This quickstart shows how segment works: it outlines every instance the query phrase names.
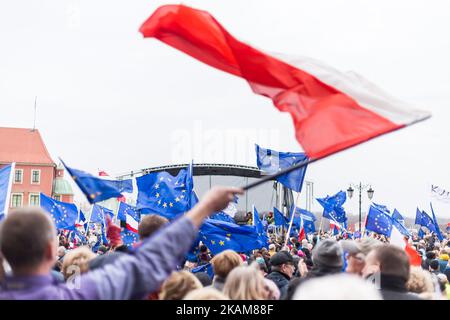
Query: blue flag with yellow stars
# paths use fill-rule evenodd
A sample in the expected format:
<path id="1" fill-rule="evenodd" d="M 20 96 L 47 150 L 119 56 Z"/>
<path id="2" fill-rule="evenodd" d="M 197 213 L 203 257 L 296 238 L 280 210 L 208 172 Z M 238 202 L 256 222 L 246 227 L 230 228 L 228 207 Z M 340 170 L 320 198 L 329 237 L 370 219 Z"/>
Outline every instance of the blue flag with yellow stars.
<path id="1" fill-rule="evenodd" d="M 433 232 L 437 234 L 437 232 L 435 224 L 433 220 L 425 211 L 420 211 L 417 207 L 416 214 L 415 224 L 425 227 L 431 232 Z"/>
<path id="2" fill-rule="evenodd" d="M 123 228 L 123 230 L 121 232 L 121 237 L 124 245 L 130 248 L 132 248 L 134 244 L 138 242 L 139 241 L 139 237 L 138 234 L 132 231 L 127 229 L 128 228 Z"/>
<path id="3" fill-rule="evenodd" d="M 63 229 L 74 230 L 76 222 L 78 218 L 78 210 L 75 204 L 58 201 L 51 198 L 47 196 L 40 192 L 40 205 L 42 209 L 50 214 L 54 222 L 57 229 Z"/>
<path id="4" fill-rule="evenodd" d="M 316 199 L 319 203 L 324 209 L 323 213 L 323 217 L 334 221 L 340 224 L 345 224 L 347 220 L 346 214 L 344 209 L 342 206 L 346 200 L 346 195 L 344 191 L 339 191 L 338 193 L 332 196 L 328 196 L 324 198 L 318 198 Z"/>
<path id="5" fill-rule="evenodd" d="M 442 241 L 444 238 L 440 230 L 439 226 L 437 222 L 437 219 L 434 212 L 432 205 L 432 204 L 430 201 L 431 212 L 432 210 L 433 222 L 435 230 L 435 232 L 439 240 Z"/>
<path id="6" fill-rule="evenodd" d="M 106 220 L 105 219 L 107 213 L 111 218 L 111 220 L 114 216 L 114 215 L 113 211 L 104 207 L 97 205 L 93 205 L 91 214 L 90 219 L 89 221 L 93 223 L 105 223 Z"/>
<path id="7" fill-rule="evenodd" d="M 283 226 L 288 227 L 290 222 L 289 218 L 284 216 L 278 209 L 274 207 L 274 222 L 276 226 Z"/>
<path id="8" fill-rule="evenodd" d="M 391 236 L 392 226 L 392 219 L 385 211 L 378 207 L 371 205 L 369 211 L 367 215 L 366 224 L 366 230 L 374 232 L 389 237 Z"/>
<path id="9" fill-rule="evenodd" d="M 394 209 L 394 211 L 391 217 L 393 225 L 397 228 L 402 235 L 405 236 L 411 237 L 411 234 L 404 224 L 404 220 L 403 216 L 399 213 L 397 209 Z"/>
<path id="10" fill-rule="evenodd" d="M 306 234 L 314 233 L 315 231 L 315 222 L 317 219 L 313 213 L 304 209 L 296 207 L 295 212 L 295 214 L 293 224 L 297 226 L 300 230 L 302 225 L 304 229 L 304 230 Z"/>
<path id="11" fill-rule="evenodd" d="M 109 199 L 115 197 L 121 197 L 123 192 L 133 192 L 132 181 L 131 179 L 123 180 L 109 180 L 97 177 L 83 171 L 69 167 L 61 160 L 64 166 L 67 170 L 72 178 L 87 198 L 87 199 L 91 204 Z"/>
<path id="12" fill-rule="evenodd" d="M 257 161 L 257 167 L 268 174 L 274 174 L 282 170 L 298 164 L 308 159 L 305 153 L 280 152 L 273 150 L 261 148 L 259 145 L 255 144 Z M 304 179 L 306 173 L 307 165 L 301 168 L 276 178 L 276 180 L 286 187 L 297 192 L 301 192 Z"/>
<path id="13" fill-rule="evenodd" d="M 207 219 L 201 227 L 199 231 L 199 238 L 209 249 L 213 254 L 217 254 L 227 249 L 233 250 L 237 252 L 247 252 L 254 249 L 258 249 L 262 247 L 259 235 L 255 227 L 256 226 L 244 225 L 239 225 L 219 220 Z"/>
<path id="14" fill-rule="evenodd" d="M 137 204 L 137 208 L 144 214 L 152 213 L 161 215 L 171 220 L 177 216 L 186 212 L 197 203 L 197 199 L 193 189 L 193 181 L 191 165 L 186 169 L 181 169 L 175 177 L 166 171 L 152 173 L 136 178 L 138 189 Z"/>
<path id="15" fill-rule="evenodd" d="M 267 248 L 269 244 L 269 240 L 267 235 L 263 224 L 259 216 L 259 214 L 255 206 L 253 204 L 253 225 L 255 226 L 261 246 L 261 247 L 265 247 Z"/>

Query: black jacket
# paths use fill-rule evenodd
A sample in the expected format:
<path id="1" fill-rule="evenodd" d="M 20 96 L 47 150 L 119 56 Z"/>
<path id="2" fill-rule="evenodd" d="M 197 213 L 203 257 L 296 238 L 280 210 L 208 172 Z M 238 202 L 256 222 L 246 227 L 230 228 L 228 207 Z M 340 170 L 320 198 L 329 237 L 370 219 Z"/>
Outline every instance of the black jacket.
<path id="1" fill-rule="evenodd" d="M 380 292 L 384 300 L 422 300 L 415 294 L 408 292 L 406 288 L 406 283 L 404 279 L 398 276 L 386 275 L 381 274 L 380 279 Z"/>
<path id="2" fill-rule="evenodd" d="M 273 281 L 276 284 L 280 291 L 280 297 L 281 297 L 285 296 L 289 282 L 290 278 L 288 276 L 281 272 L 277 271 L 272 271 L 270 274 L 266 275 L 266 278 Z"/>

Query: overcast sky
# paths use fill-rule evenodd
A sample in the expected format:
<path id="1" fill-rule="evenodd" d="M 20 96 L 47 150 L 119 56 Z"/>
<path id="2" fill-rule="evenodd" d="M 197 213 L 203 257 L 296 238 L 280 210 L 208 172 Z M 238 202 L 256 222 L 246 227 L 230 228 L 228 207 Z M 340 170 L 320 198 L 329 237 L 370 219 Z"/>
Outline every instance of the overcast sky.
<path id="1" fill-rule="evenodd" d="M 295 138 L 290 116 L 277 111 L 270 100 L 253 94 L 245 81 L 207 66 L 154 39 L 143 39 L 137 28 L 159 6 L 173 1 L 64 0 L 30 1 L 0 1 L 0 126 L 15 127 L 32 127 L 34 97 L 38 96 L 37 125 L 53 158 L 60 156 L 74 167 L 94 172 L 100 167 L 113 175 L 135 169 L 173 163 L 187 163 L 192 157 L 196 163 L 209 162 L 255 165 L 254 144 L 283 151 L 302 151 Z M 426 1 L 292 0 L 287 1 L 259 0 L 232 1 L 205 0 L 182 3 L 209 11 L 236 37 L 267 51 L 308 56 L 325 62 L 340 70 L 354 70 L 397 97 L 432 112 L 433 116 L 430 120 L 384 136 L 313 164 L 308 169 L 307 180 L 314 182 L 315 196 L 325 196 L 347 188 L 350 182 L 371 184 L 375 191 L 374 201 L 397 209 L 406 216 L 414 216 L 417 205 L 429 212 L 430 188 L 431 183 L 450 190 L 450 127 L 449 123 L 450 79 L 450 2 L 445 0 Z M 435 212 L 440 217 L 450 217 L 450 205 L 435 203 Z M 357 212 L 357 201 L 355 197 L 346 204 L 349 212 Z M 369 203 L 364 193 L 365 209 Z"/>

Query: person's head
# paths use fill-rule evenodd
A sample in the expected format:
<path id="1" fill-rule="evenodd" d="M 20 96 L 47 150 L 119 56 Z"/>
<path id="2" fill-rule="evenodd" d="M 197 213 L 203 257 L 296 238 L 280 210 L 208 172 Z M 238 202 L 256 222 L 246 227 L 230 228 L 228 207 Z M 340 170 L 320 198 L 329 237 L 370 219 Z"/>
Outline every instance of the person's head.
<path id="1" fill-rule="evenodd" d="M 97 255 L 102 255 L 107 253 L 108 249 L 106 246 L 102 245 L 98 248 L 97 253 Z"/>
<path id="2" fill-rule="evenodd" d="M 275 252 L 276 250 L 276 245 L 274 244 L 270 244 L 269 247 L 269 251 L 271 252 Z"/>
<path id="3" fill-rule="evenodd" d="M 271 280 L 265 278 L 264 280 L 266 285 L 266 289 L 268 290 L 268 295 L 266 299 L 269 300 L 279 300 L 281 295 L 280 291 L 276 284 Z"/>
<path id="4" fill-rule="evenodd" d="M 71 251 L 70 251 L 65 255 L 62 266 L 62 270 L 63 275 L 66 280 L 71 276 L 78 273 L 79 274 L 85 273 L 89 270 L 89 266 L 88 262 L 96 257 L 95 253 L 92 252 L 89 248 L 85 247 L 80 247 Z"/>
<path id="5" fill-rule="evenodd" d="M 405 251 L 400 248 L 393 245 L 383 245 L 375 248 L 368 254 L 365 260 L 365 266 L 362 272 L 364 277 L 366 278 L 374 274 L 379 273 L 382 275 L 393 276 L 400 278 L 405 282 L 408 281 L 410 273 L 410 264 L 409 259 Z"/>
<path id="6" fill-rule="evenodd" d="M 429 264 L 429 271 L 434 272 L 438 271 L 440 267 L 439 261 L 435 259 L 433 260 L 431 260 Z"/>
<path id="7" fill-rule="evenodd" d="M 198 272 L 193 275 L 199 280 L 203 287 L 206 287 L 211 285 L 212 283 L 212 281 L 208 274 L 205 272 Z"/>
<path id="8" fill-rule="evenodd" d="M 432 260 L 436 258 L 436 255 L 434 251 L 427 251 L 426 254 L 426 258 L 430 260 Z"/>
<path id="9" fill-rule="evenodd" d="M 161 288 L 160 296 L 160 300 L 180 300 L 184 298 L 187 294 L 193 290 L 197 289 L 202 288 L 202 285 L 198 279 L 191 273 L 187 271 L 178 271 L 172 273 L 169 278 L 165 280 Z"/>
<path id="10" fill-rule="evenodd" d="M 148 214 L 150 215 L 146 215 L 142 216 L 141 220 L 138 226 L 138 230 L 139 238 L 142 240 L 149 237 L 162 227 L 169 222 L 166 218 L 159 215 L 153 214 Z"/>
<path id="11" fill-rule="evenodd" d="M 342 274 L 338 274 L 316 278 L 314 278 L 299 285 L 294 294 L 293 300 L 383 300 L 379 292 L 373 285 L 354 275 L 344 273 Z"/>
<path id="12" fill-rule="evenodd" d="M 66 252 L 66 248 L 63 246 L 59 246 L 57 250 L 57 257 L 59 258 L 63 258 L 65 256 Z"/>
<path id="13" fill-rule="evenodd" d="M 231 250 L 225 250 L 212 258 L 211 263 L 213 270 L 215 275 L 224 279 L 225 279 L 232 270 L 236 267 L 240 266 L 243 262 L 241 257 L 235 252 Z"/>
<path id="14" fill-rule="evenodd" d="M 203 253 L 204 254 L 208 252 L 208 249 L 206 245 L 202 244 L 199 248 L 200 253 Z"/>
<path id="15" fill-rule="evenodd" d="M 269 292 L 268 288 L 266 286 L 265 279 L 255 264 L 248 266 L 240 266 L 233 269 L 228 276 L 224 286 L 223 293 L 228 296 L 232 300 L 264 300 L 268 298 Z"/>
<path id="16" fill-rule="evenodd" d="M 410 276 L 406 284 L 406 289 L 410 292 L 415 293 L 426 299 L 432 299 L 434 291 L 434 287 L 432 278 L 430 273 L 426 271 L 419 267 L 412 266 L 410 272 Z"/>
<path id="17" fill-rule="evenodd" d="M 201 289 L 196 289 L 188 293 L 183 299 L 184 300 L 229 300 L 229 298 L 221 292 L 213 288 L 199 288 Z"/>
<path id="18" fill-rule="evenodd" d="M 35 207 L 20 209 L 11 212 L 5 217 L 0 226 L 0 250 L 4 257 L 11 267 L 14 274 L 26 275 L 37 274 L 44 274 L 49 273 L 56 261 L 58 243 L 56 230 L 50 216 L 40 209 Z"/>
<path id="19" fill-rule="evenodd" d="M 341 247 L 337 241 L 331 239 L 327 239 L 322 241 L 313 249 L 312 254 L 312 260 L 315 267 L 321 269 L 337 269 L 341 270 L 343 267 L 343 251 Z"/>
<path id="20" fill-rule="evenodd" d="M 270 260 L 270 263 L 272 267 L 272 271 L 276 271 L 280 272 L 284 274 L 290 278 L 292 277 L 295 270 L 294 261 L 294 260 L 292 256 L 289 252 L 284 251 L 280 251 L 273 255 Z"/>

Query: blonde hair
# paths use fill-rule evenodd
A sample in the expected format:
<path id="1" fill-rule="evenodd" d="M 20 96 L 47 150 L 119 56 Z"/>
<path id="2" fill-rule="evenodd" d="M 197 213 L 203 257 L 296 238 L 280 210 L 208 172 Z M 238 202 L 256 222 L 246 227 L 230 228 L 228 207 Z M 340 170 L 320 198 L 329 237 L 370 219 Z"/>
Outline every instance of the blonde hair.
<path id="1" fill-rule="evenodd" d="M 74 274 L 75 270 L 73 270 L 72 266 L 78 267 L 81 274 L 87 272 L 89 268 L 88 262 L 96 257 L 96 254 L 91 251 L 88 247 L 80 247 L 66 253 L 64 257 L 61 270 L 63 275 L 66 280 Z"/>
<path id="2" fill-rule="evenodd" d="M 236 267 L 240 266 L 243 262 L 242 258 L 235 252 L 231 250 L 225 250 L 220 253 L 212 258 L 211 262 L 214 274 L 224 279 L 225 279 L 232 270 Z"/>
<path id="3" fill-rule="evenodd" d="M 406 284 L 406 287 L 408 291 L 419 294 L 419 296 L 425 299 L 432 299 L 434 292 L 434 287 L 432 278 L 430 273 L 424 270 L 420 267 L 411 267 L 410 271 L 410 275 L 409 279 Z"/>
<path id="4" fill-rule="evenodd" d="M 229 300 L 229 298 L 221 292 L 213 288 L 199 288 L 201 289 L 196 289 L 188 293 L 183 299 L 184 300 Z"/>
<path id="5" fill-rule="evenodd" d="M 259 270 L 257 263 L 253 263 L 249 266 L 239 266 L 232 270 L 228 276 L 224 286 L 223 293 L 233 300 L 264 300 L 268 298 L 268 291 L 266 287 L 265 279 Z"/>
<path id="6" fill-rule="evenodd" d="M 160 296 L 159 294 L 160 300 L 180 300 L 184 298 L 187 294 L 193 290 L 197 289 L 202 288 L 202 285 L 198 279 L 191 273 L 187 271 L 179 271 L 177 272 L 173 272 L 170 277 L 165 280 L 162 286 Z"/>

